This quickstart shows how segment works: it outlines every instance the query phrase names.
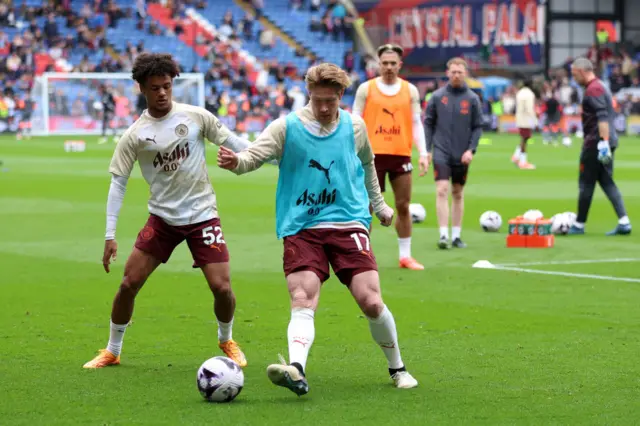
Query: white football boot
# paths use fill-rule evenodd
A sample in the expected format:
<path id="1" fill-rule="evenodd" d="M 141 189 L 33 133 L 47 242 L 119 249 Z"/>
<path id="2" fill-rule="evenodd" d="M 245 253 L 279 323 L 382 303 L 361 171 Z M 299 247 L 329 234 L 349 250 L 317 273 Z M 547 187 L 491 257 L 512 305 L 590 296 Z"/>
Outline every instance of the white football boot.
<path id="1" fill-rule="evenodd" d="M 418 382 L 411 374 L 406 371 L 400 371 L 391 376 L 391 378 L 394 382 L 395 387 L 403 389 L 415 388 L 418 384 Z"/>

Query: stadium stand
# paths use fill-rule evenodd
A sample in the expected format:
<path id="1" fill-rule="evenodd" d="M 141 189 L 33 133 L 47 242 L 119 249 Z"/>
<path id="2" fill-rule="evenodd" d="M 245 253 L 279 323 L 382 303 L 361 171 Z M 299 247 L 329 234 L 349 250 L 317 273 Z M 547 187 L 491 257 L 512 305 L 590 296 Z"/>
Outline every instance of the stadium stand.
<path id="1" fill-rule="evenodd" d="M 206 84 L 206 107 L 224 119 L 229 126 L 240 131 L 259 131 L 271 120 L 292 109 L 300 108 L 306 101 L 303 79 L 304 70 L 318 61 L 330 61 L 348 68 L 355 83 L 344 99 L 344 107 L 350 107 L 358 83 L 375 75 L 375 62 L 369 57 L 362 57 L 353 51 L 353 25 L 356 18 L 337 0 L 320 1 L 282 0 L 179 0 L 158 2 L 139 0 L 81 1 L 59 0 L 0 1 L 0 85 L 3 95 L 0 99 L 0 119 L 11 117 L 23 104 L 34 83 L 34 76 L 45 71 L 110 72 L 129 72 L 135 56 L 144 50 L 169 52 L 176 57 L 184 72 L 203 72 Z M 613 45 L 594 46 L 586 54 L 602 66 L 602 74 L 614 93 L 623 93 L 619 107 L 625 114 L 640 113 L 640 85 L 637 53 Z M 542 88 L 544 93 L 557 95 L 566 109 L 577 111 L 578 91 L 570 81 L 569 58 L 564 67 L 553 71 Z M 50 108 L 63 114 L 70 114 L 98 97 L 96 91 L 89 93 L 84 85 L 70 86 L 70 90 L 52 95 Z M 485 93 L 488 112 L 494 115 L 513 113 L 514 88 L 507 85 Z M 426 84 L 426 92 L 433 91 L 438 84 Z M 136 94 L 127 94 L 134 103 Z"/>

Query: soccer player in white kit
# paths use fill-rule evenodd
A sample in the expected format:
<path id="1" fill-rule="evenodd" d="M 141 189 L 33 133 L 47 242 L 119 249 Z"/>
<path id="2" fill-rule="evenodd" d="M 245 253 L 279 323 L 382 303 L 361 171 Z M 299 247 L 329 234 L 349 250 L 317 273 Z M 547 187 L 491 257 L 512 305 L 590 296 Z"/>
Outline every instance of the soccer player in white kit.
<path id="1" fill-rule="evenodd" d="M 124 276 L 113 302 L 108 345 L 92 360 L 85 364 L 83 368 L 99 368 L 119 364 L 124 334 L 132 316 L 136 296 L 154 270 L 162 263 L 166 263 L 175 247 L 186 240 L 194 260 L 194 266 L 202 270 L 214 297 L 214 310 L 218 323 L 219 348 L 242 367 L 248 364 L 238 344 L 232 338 L 232 326 L 236 301 L 230 282 L 229 257 L 218 214 L 215 194 L 209 179 L 205 157 L 205 138 L 217 145 L 222 145 L 239 152 L 250 144 L 235 136 L 212 114 L 205 109 L 172 101 L 172 80 L 179 75 L 179 67 L 169 54 L 144 54 L 138 56 L 133 67 L 132 76 L 139 84 L 148 106 L 141 116 L 123 135 L 116 147 L 109 169 L 112 175 L 107 204 L 107 225 L 103 258 L 104 269 L 108 274 L 110 263 L 117 255 L 117 243 L 115 239 L 116 223 L 123 200 L 128 179 L 136 161 L 140 164 L 142 175 L 151 188 L 148 206 L 150 217 L 138 236 L 133 250 L 126 262 Z"/>

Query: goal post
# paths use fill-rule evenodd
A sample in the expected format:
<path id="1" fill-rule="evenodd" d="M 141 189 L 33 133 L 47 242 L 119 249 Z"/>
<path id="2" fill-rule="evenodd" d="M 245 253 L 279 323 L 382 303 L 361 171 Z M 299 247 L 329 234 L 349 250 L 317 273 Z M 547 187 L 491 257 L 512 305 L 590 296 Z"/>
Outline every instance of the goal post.
<path id="1" fill-rule="evenodd" d="M 141 111 L 137 111 L 137 100 L 140 92 L 130 73 L 82 73 L 48 72 L 36 77 L 31 92 L 31 98 L 35 105 L 31 118 L 31 126 L 32 134 L 41 136 L 56 135 L 98 135 L 102 133 L 102 106 L 100 102 L 99 88 L 105 84 L 112 93 L 116 101 L 116 109 L 111 126 L 121 133 L 133 122 Z M 173 90 L 173 101 L 204 107 L 205 103 L 205 86 L 203 73 L 184 73 L 174 79 Z"/>

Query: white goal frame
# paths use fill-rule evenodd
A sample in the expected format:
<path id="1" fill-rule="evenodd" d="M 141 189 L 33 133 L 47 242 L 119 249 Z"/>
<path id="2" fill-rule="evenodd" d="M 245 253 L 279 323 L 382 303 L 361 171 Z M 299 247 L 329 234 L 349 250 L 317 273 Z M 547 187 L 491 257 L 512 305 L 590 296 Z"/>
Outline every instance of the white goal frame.
<path id="1" fill-rule="evenodd" d="M 101 133 L 101 129 L 79 129 L 79 131 L 70 131 L 50 132 L 50 110 L 49 105 L 50 95 L 49 90 L 51 89 L 50 80 L 55 79 L 78 80 L 90 80 L 112 82 L 120 80 L 133 81 L 130 73 L 93 73 L 71 72 L 45 72 L 35 78 L 34 84 L 31 91 L 31 97 L 34 102 L 40 104 L 40 109 L 41 113 L 38 114 L 43 121 L 43 128 L 32 129 L 33 135 L 39 136 L 62 135 L 97 135 Z M 200 73 L 181 73 L 176 82 L 178 84 L 183 80 L 193 80 L 197 85 L 197 93 L 194 106 L 205 107 L 205 87 L 204 74 Z M 33 111 L 32 118 L 32 124 L 37 112 Z"/>

